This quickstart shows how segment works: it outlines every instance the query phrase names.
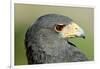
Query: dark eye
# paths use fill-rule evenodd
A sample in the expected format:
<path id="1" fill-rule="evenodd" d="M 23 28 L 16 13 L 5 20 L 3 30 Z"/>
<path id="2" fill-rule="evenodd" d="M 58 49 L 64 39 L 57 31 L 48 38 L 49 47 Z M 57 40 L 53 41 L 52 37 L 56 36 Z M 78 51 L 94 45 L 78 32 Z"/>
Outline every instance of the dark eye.
<path id="1" fill-rule="evenodd" d="M 63 24 L 59 24 L 55 26 L 55 30 L 58 32 L 62 31 L 62 29 L 63 29 L 65 25 Z"/>

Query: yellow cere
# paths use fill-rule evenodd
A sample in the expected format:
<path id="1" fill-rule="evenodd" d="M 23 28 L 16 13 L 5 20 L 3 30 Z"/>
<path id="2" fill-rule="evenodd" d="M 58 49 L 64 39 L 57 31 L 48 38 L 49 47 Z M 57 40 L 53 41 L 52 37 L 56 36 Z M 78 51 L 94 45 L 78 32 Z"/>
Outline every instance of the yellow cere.
<path id="1" fill-rule="evenodd" d="M 60 33 L 64 39 L 65 38 L 67 38 L 65 37 L 70 38 L 75 37 L 76 33 L 80 28 L 76 23 L 72 22 L 71 24 L 65 26 Z"/>

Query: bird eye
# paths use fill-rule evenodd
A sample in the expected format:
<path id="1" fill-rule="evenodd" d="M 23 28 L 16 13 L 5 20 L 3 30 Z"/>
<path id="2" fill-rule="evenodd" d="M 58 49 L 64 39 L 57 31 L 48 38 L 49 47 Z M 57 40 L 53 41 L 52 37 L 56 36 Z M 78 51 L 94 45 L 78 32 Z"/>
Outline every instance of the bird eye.
<path id="1" fill-rule="evenodd" d="M 63 24 L 57 24 L 55 27 L 56 32 L 58 32 L 62 31 L 62 30 L 65 25 Z"/>

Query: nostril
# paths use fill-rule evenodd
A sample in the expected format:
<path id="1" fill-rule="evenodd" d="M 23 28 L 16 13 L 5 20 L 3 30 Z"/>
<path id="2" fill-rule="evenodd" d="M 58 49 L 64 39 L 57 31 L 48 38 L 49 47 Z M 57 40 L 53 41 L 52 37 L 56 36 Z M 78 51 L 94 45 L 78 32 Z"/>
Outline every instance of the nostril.
<path id="1" fill-rule="evenodd" d="M 74 28 L 77 30 L 79 28 Z"/>

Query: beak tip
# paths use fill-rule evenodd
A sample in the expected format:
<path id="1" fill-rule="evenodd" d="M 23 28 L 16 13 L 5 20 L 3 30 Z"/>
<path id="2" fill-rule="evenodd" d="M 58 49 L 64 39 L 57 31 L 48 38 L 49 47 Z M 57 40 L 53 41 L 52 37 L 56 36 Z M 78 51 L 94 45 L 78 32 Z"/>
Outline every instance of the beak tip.
<path id="1" fill-rule="evenodd" d="M 87 37 L 83 36 L 81 37 L 84 39 Z"/>

